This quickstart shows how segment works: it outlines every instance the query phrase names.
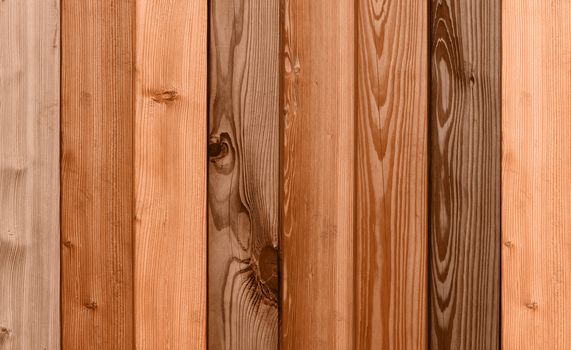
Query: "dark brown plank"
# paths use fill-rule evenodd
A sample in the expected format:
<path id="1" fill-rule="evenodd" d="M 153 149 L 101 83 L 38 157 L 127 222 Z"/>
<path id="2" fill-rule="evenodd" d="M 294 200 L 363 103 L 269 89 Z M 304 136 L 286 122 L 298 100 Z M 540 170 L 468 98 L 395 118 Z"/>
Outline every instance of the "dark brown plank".
<path id="1" fill-rule="evenodd" d="M 209 111 L 208 226 L 208 349 L 276 349 L 278 340 L 278 225 L 279 79 L 279 0 L 211 0 L 210 4 Z"/>
<path id="2" fill-rule="evenodd" d="M 498 349 L 500 330 L 500 194 L 500 163 L 501 159 L 500 130 L 500 63 L 500 1 L 461 0 L 463 1 L 433 0 L 431 4 L 431 57 L 430 160 L 430 232 L 431 254 L 430 289 L 430 344 L 432 349 Z"/>
<path id="3" fill-rule="evenodd" d="M 354 29 L 354 1 L 350 0 L 285 0 L 284 5 L 283 32 L 283 89 L 281 175 L 281 202 L 282 228 L 280 238 L 282 262 L 280 348 L 285 349 L 353 349 L 353 250 L 354 92 Z"/>
<path id="4" fill-rule="evenodd" d="M 357 55 L 356 205 L 355 293 L 356 297 L 356 349 L 425 349 L 427 344 L 426 283 L 428 241 L 427 236 L 427 68 L 427 2 L 391 0 L 380 3 L 373 0 L 358 0 Z"/>
<path id="5" fill-rule="evenodd" d="M 135 4 L 131 1 L 101 0 L 69 0 L 62 2 L 62 70 L 61 159 L 62 295 L 62 345 L 64 349 L 134 349 L 133 303 L 133 68 L 132 22 Z"/>

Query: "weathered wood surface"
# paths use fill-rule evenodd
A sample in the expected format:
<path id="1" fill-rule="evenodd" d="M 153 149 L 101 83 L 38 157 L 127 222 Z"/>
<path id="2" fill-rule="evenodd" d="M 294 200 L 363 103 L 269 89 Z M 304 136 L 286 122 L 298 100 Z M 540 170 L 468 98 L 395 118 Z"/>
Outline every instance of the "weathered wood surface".
<path id="1" fill-rule="evenodd" d="M 61 200 L 62 278 L 62 340 L 64 349 L 132 349 L 134 345 L 133 304 L 133 75 L 132 25 L 134 8 L 132 1 L 98 0 L 70 0 L 62 2 L 62 73 L 61 174 L 62 196 Z"/>
<path id="2" fill-rule="evenodd" d="M 286 0 L 283 7 L 282 40 L 282 71 L 283 77 L 281 123 L 282 135 L 280 204 L 282 228 L 280 237 L 281 267 L 281 313 L 280 348 L 285 349 L 353 349 L 353 256 L 354 132 L 355 20 L 354 1 L 326 1 Z"/>
<path id="3" fill-rule="evenodd" d="M 355 311 L 355 349 L 424 349 L 427 345 L 427 299 L 426 295 L 428 247 L 427 230 L 427 111 L 428 71 L 427 58 L 428 2 L 393 0 L 382 1 L 360 0 L 358 4 L 357 23 L 357 45 L 356 188 Z"/>
<path id="4" fill-rule="evenodd" d="M 59 260 L 59 67 L 60 60 L 59 33 L 59 1 L 5 0 L 0 3 L 0 219 L 0 349 L 58 349 L 60 345 Z"/>
<path id="5" fill-rule="evenodd" d="M 503 349 L 510 350 L 552 349 L 571 349 L 571 302 L 571 249 L 571 110 L 571 1 L 502 0 L 502 15 L 503 58 L 502 67 L 502 134 L 503 140 L 502 175 L 502 224 L 503 228 L 502 269 Z"/>
<path id="6" fill-rule="evenodd" d="M 278 222 L 279 80 L 279 0 L 232 1 L 214 0 L 210 2 L 209 134 L 208 220 L 208 323 L 209 349 L 276 349 L 278 338 L 278 279 L 277 272 Z"/>
<path id="7" fill-rule="evenodd" d="M 501 72 L 500 21 L 501 14 L 500 1 L 461 0 L 431 0 L 431 35 L 430 146 L 430 246 L 431 250 L 430 291 L 430 345 L 432 349 L 498 349 L 500 344 L 500 262 L 501 222 L 500 191 L 501 173 L 500 114 L 501 110 L 500 81 Z"/>
<path id="8" fill-rule="evenodd" d="M 137 349 L 206 349 L 206 182 L 207 112 L 206 108 L 207 78 L 206 61 L 207 57 L 207 0 L 138 0 L 136 4 L 136 59 L 135 172 L 135 321 Z"/>

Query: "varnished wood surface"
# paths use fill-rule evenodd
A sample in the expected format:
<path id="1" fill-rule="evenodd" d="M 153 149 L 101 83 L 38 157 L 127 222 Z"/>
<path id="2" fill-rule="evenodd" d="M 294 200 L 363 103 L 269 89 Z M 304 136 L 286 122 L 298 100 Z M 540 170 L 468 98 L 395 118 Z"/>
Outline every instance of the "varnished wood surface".
<path id="1" fill-rule="evenodd" d="M 355 234 L 356 238 L 355 261 L 355 349 L 425 349 L 427 345 L 427 193 L 427 76 L 427 25 L 428 1 L 377 0 L 359 0 L 357 14 L 357 62 L 356 169 Z"/>
<path id="2" fill-rule="evenodd" d="M 56 349 L 60 348 L 59 257 L 59 85 L 60 44 L 59 35 L 59 1 L 5 0 L 0 3 L 0 349 Z"/>
<path id="3" fill-rule="evenodd" d="M 461 0 L 431 0 L 431 33 L 430 146 L 430 246 L 431 250 L 430 289 L 430 348 L 435 349 L 500 349 L 500 217 L 501 147 L 500 142 L 501 112 L 500 79 L 501 64 L 500 31 L 500 1 Z"/>
<path id="4" fill-rule="evenodd" d="M 355 14 L 353 0 L 327 1 L 286 0 L 283 5 L 282 42 L 282 99 L 281 122 L 282 136 L 280 196 L 282 225 L 280 239 L 281 263 L 281 308 L 280 349 L 353 349 L 353 238 L 354 138 Z"/>
<path id="5" fill-rule="evenodd" d="M 62 340 L 64 349 L 132 349 L 134 344 L 133 309 L 133 226 L 133 115 L 132 24 L 134 7 L 132 2 L 108 0 L 69 0 L 62 3 L 62 93 L 61 155 L 62 289 Z"/>
<path id="6" fill-rule="evenodd" d="M 279 94 L 279 0 L 211 0 L 210 5 L 209 96 L 208 185 L 208 349 L 276 349 L 278 340 L 278 255 L 278 208 Z"/>
<path id="7" fill-rule="evenodd" d="M 502 38 L 503 42 L 502 77 L 502 138 L 503 145 L 502 168 L 502 223 L 503 227 L 502 272 L 503 350 L 551 349 L 571 349 L 571 275 L 571 214 L 571 20 L 571 0 L 544 1 L 522 0 L 502 0 Z"/>
<path id="8" fill-rule="evenodd" d="M 207 143 L 206 114 L 207 4 L 206 0 L 138 0 L 136 4 L 136 60 L 135 167 L 135 311 L 136 349 L 205 349 L 206 345 L 206 149 Z"/>

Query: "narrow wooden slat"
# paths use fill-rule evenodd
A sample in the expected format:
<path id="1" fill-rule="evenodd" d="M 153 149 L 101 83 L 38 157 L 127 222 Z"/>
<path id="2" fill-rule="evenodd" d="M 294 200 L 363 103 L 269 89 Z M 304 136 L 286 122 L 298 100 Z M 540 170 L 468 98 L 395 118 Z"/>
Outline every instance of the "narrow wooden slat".
<path id="1" fill-rule="evenodd" d="M 0 349 L 58 349 L 60 345 L 59 258 L 59 64 L 59 1 L 5 0 L 0 3 L 0 220 Z"/>
<path id="2" fill-rule="evenodd" d="M 282 122 L 281 183 L 280 193 L 282 231 L 280 236 L 281 266 L 281 313 L 280 348 L 285 349 L 353 349 L 353 246 L 354 130 L 355 22 L 354 1 L 348 0 L 285 0 L 282 34 L 283 48 Z"/>
<path id="3" fill-rule="evenodd" d="M 571 313 L 571 249 L 571 104 L 571 0 L 542 1 L 526 0 L 502 0 L 502 21 L 503 58 L 502 67 L 502 136 L 503 140 L 502 175 L 502 223 L 503 227 L 502 270 L 503 348 L 507 350 L 548 349 L 569 349 L 571 342 L 571 323 L 568 318 Z"/>
<path id="4" fill-rule="evenodd" d="M 69 0 L 62 3 L 62 117 L 61 132 L 62 156 L 61 161 L 62 209 L 62 340 L 64 349 L 132 349 L 134 344 L 133 309 L 133 245 L 132 241 L 133 199 L 133 131 L 132 84 L 133 80 L 132 61 L 132 17 L 134 8 L 131 1 L 99 0 Z"/>
<path id="5" fill-rule="evenodd" d="M 136 60 L 135 173 L 135 317 L 137 349 L 204 349 L 206 344 L 206 119 L 206 81 L 207 0 L 138 0 L 136 4 Z"/>
<path id="6" fill-rule="evenodd" d="M 430 145 L 430 235 L 431 243 L 430 300 L 430 344 L 432 349 L 498 349 L 500 344 L 500 214 L 500 167 L 501 163 L 500 126 L 501 93 L 500 88 L 501 51 L 500 46 L 500 1 L 459 0 L 431 0 L 431 36 Z"/>
<path id="7" fill-rule="evenodd" d="M 356 349 L 425 349 L 427 344 L 427 299 L 426 295 L 427 269 L 427 83 L 427 2 L 394 0 L 380 2 L 372 0 L 359 0 L 357 18 L 357 74 L 356 185 L 356 235 L 355 265 Z"/>
<path id="8" fill-rule="evenodd" d="M 209 111 L 208 244 L 208 338 L 209 349 L 277 349 L 278 335 L 278 283 L 277 266 L 278 226 L 279 78 L 279 0 L 211 0 L 210 4 Z"/>

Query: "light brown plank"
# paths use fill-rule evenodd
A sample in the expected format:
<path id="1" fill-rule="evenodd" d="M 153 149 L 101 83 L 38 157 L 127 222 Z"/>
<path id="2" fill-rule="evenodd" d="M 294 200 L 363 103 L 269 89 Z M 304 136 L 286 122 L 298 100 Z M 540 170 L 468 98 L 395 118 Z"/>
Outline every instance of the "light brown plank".
<path id="1" fill-rule="evenodd" d="M 62 210 L 62 340 L 64 349 L 132 349 L 134 344 L 133 311 L 133 245 L 132 241 L 133 199 L 133 103 L 132 38 L 133 2 L 109 0 L 69 0 L 62 3 L 62 115 L 61 134 L 62 156 L 61 160 Z"/>
<path id="2" fill-rule="evenodd" d="M 279 94 L 279 0 L 211 0 L 210 4 L 209 103 L 209 167 L 208 190 L 209 211 L 208 242 L 208 317 L 209 349 L 277 349 L 278 335 L 278 210 Z"/>
<path id="3" fill-rule="evenodd" d="M 354 2 L 349 0 L 336 1 L 330 0 L 286 0 L 284 4 L 283 35 L 282 135 L 281 170 L 281 219 L 282 225 L 280 238 L 281 264 L 281 315 L 280 348 L 285 349 L 353 349 L 353 243 L 354 133 L 355 21 Z"/>
<path id="4" fill-rule="evenodd" d="M 500 292 L 501 224 L 500 187 L 501 175 L 500 112 L 501 108 L 500 73 L 501 67 L 500 24 L 501 10 L 500 1 L 461 0 L 431 0 L 431 85 L 430 144 L 430 237 L 431 241 L 430 302 L 430 344 L 432 349 L 478 349 L 487 350 L 498 349 L 500 345 Z"/>
<path id="5" fill-rule="evenodd" d="M 207 119 L 206 110 L 207 0 L 141 0 L 136 2 L 136 71 L 135 160 L 135 317 L 137 349 L 204 349 L 206 344 L 206 126 Z"/>
<path id="6" fill-rule="evenodd" d="M 59 32 L 59 1 L 4 0 L 0 5 L 0 349 L 58 349 L 60 345 L 59 258 L 59 66 L 60 61 Z"/>
<path id="7" fill-rule="evenodd" d="M 427 271 L 427 90 L 427 2 L 394 0 L 380 2 L 372 0 L 359 0 L 357 19 L 357 63 L 356 200 L 356 249 L 355 276 L 356 330 L 355 349 L 424 349 L 427 345 L 427 299 L 426 295 Z"/>
<path id="8" fill-rule="evenodd" d="M 502 162 L 502 222 L 503 226 L 502 269 L 503 348 L 507 350 L 546 349 L 569 349 L 571 345 L 571 323 L 568 318 L 571 313 L 571 249 L 571 110 L 571 0 L 544 1 L 524 0 L 504 0 L 502 8 L 502 33 L 503 43 L 502 88 L 503 97 L 502 116 L 503 157 Z"/>

